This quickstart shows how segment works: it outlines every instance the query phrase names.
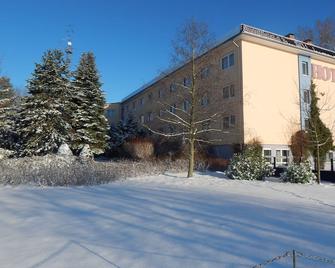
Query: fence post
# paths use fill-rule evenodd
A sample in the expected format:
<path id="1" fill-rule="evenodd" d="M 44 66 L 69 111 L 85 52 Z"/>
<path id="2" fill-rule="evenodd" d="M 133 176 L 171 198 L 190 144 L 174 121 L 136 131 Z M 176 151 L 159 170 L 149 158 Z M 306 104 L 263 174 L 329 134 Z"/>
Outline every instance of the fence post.
<path id="1" fill-rule="evenodd" d="M 293 268 L 296 268 L 296 251 L 294 250 L 291 252 L 293 253 L 292 256 L 293 264 Z"/>

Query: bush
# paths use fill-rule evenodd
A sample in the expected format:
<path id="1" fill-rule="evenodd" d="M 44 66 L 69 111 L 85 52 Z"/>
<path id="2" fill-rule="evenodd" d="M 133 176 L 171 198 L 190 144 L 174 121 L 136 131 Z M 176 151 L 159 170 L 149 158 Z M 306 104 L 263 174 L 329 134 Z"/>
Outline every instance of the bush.
<path id="1" fill-rule="evenodd" d="M 281 174 L 281 179 L 286 182 L 297 183 L 311 183 L 314 179 L 315 181 L 316 177 L 312 170 L 308 161 L 304 161 L 306 162 L 298 163 L 293 163 L 289 166 L 285 172 Z"/>
<path id="2" fill-rule="evenodd" d="M 146 138 L 135 138 L 131 140 L 126 142 L 122 146 L 126 153 L 130 155 L 131 158 L 136 159 L 148 159 L 152 157 L 154 153 L 154 145 L 152 141 L 150 139 Z"/>
<path id="3" fill-rule="evenodd" d="M 260 140 L 258 138 L 254 138 L 248 142 L 245 146 L 244 152 L 250 155 L 252 155 L 256 157 L 261 157 L 262 155 L 262 146 Z"/>
<path id="4" fill-rule="evenodd" d="M 296 132 L 291 136 L 290 147 L 293 156 L 293 160 L 295 163 L 299 163 L 303 160 L 301 159 L 307 159 L 308 157 L 308 148 L 309 144 L 307 135 L 305 131 L 301 130 Z"/>
<path id="5" fill-rule="evenodd" d="M 93 185 L 111 182 L 120 179 L 131 177 L 155 175 L 161 174 L 165 172 L 184 172 L 187 168 L 187 160 L 167 161 L 135 161 L 127 160 L 100 162 L 94 161 L 80 161 L 79 157 L 62 157 L 54 155 L 48 155 L 44 156 L 38 156 L 0 160 L 0 184 L 7 185 L 12 185 L 29 184 L 41 186 L 59 186 L 82 185 Z"/>
<path id="6" fill-rule="evenodd" d="M 231 161 L 231 163 L 225 173 L 229 178 L 234 179 L 243 180 L 241 179 L 248 180 L 263 180 L 265 177 L 273 175 L 274 171 L 272 167 L 267 163 L 263 157 L 258 155 L 258 153 L 255 153 L 255 150 L 246 148 L 246 150 L 239 154 L 235 154 Z"/>
<path id="7" fill-rule="evenodd" d="M 155 144 L 155 154 L 157 157 L 161 159 L 166 158 L 178 159 L 179 158 L 184 158 L 186 153 L 185 152 L 185 145 L 181 139 L 177 138 L 172 138 L 166 139 L 168 138 L 157 137 Z"/>
<path id="8" fill-rule="evenodd" d="M 226 159 L 220 158 L 211 157 L 207 157 L 206 161 L 209 170 L 222 171 L 226 170 L 229 165 L 230 161 Z"/>

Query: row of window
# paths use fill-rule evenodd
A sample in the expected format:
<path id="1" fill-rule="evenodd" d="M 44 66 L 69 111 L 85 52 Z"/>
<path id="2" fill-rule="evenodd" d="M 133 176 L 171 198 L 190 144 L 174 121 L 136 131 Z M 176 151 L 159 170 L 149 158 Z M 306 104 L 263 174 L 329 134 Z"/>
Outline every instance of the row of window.
<path id="1" fill-rule="evenodd" d="M 223 117 L 223 129 L 228 129 L 235 128 L 236 124 L 236 116 L 234 115 L 231 115 Z M 145 115 L 140 115 L 139 120 L 142 124 L 148 122 L 150 122 L 154 120 L 154 114 L 153 112 L 149 112 Z M 210 124 L 209 120 L 208 122 L 204 122 L 202 125 L 202 129 L 208 129 Z M 172 113 L 175 113 L 176 111 L 176 106 L 175 104 L 170 106 L 170 110 L 168 110 Z M 159 112 L 159 116 L 162 117 L 163 117 L 166 112 L 167 111 L 160 110 Z"/>
<path id="2" fill-rule="evenodd" d="M 221 61 L 221 65 L 222 69 L 227 69 L 231 67 L 235 64 L 235 54 L 231 53 L 224 56 Z M 205 67 L 201 69 L 200 73 L 201 79 L 203 79 L 207 78 L 210 74 L 210 69 L 209 67 Z M 134 101 L 132 103 L 132 109 L 135 110 L 137 105 L 137 102 L 139 106 L 143 106 L 145 102 L 145 98 L 141 97 L 138 101 Z M 183 80 L 183 86 L 185 87 L 189 87 L 192 85 L 192 81 L 190 78 L 186 77 Z M 170 92 L 173 92 L 177 90 L 177 84 L 175 83 L 171 83 L 170 86 Z M 158 97 L 159 99 L 163 98 L 163 90 L 159 88 L 158 93 Z M 148 96 L 148 101 L 152 101 L 153 99 L 153 93 L 149 93 Z M 235 96 L 234 91 L 231 95 L 231 90 L 229 94 L 228 92 L 228 97 Z M 226 90 L 228 89 L 224 88 L 224 96 L 227 96 Z M 129 106 L 127 104 L 126 109 L 127 112 L 129 110 Z"/>
<path id="3" fill-rule="evenodd" d="M 275 150 L 275 154 L 273 157 L 272 152 L 272 150 L 270 149 L 263 149 L 263 155 L 267 163 L 272 164 L 273 164 L 274 158 L 275 156 L 276 161 L 276 165 L 288 165 L 290 156 L 290 151 L 286 149 L 279 149 Z"/>
<path id="4" fill-rule="evenodd" d="M 235 88 L 234 84 L 231 84 L 231 85 L 224 87 L 223 90 L 222 95 L 223 93 L 223 98 L 226 99 L 235 97 Z M 203 106 L 208 106 L 210 101 L 209 98 L 208 93 L 205 93 L 200 100 L 200 104 Z M 188 110 L 189 104 L 185 103 L 185 102 L 189 102 L 188 101 L 184 101 L 183 108 L 184 106 L 183 110 L 186 111 Z M 144 105 L 144 99 L 142 98 L 140 98 L 138 102 L 139 105 L 142 106 Z M 132 109 L 135 110 L 136 108 L 136 102 L 135 100 L 132 104 Z M 130 111 L 129 110 L 129 106 L 127 104 L 125 108 L 126 112 Z M 152 98 L 152 93 L 150 93 L 149 96 L 149 100 L 153 99 Z"/>

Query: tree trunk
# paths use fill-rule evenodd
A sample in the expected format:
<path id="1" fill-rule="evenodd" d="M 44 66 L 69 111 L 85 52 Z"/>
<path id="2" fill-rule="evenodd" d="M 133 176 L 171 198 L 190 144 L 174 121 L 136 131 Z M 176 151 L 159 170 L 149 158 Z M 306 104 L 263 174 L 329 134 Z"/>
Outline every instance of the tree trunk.
<path id="1" fill-rule="evenodd" d="M 188 178 L 193 177 L 194 163 L 194 140 L 192 137 L 189 143 L 189 159 L 188 174 L 187 176 Z"/>
<path id="2" fill-rule="evenodd" d="M 320 184 L 321 182 L 320 166 L 320 151 L 319 144 L 317 144 L 317 183 Z"/>

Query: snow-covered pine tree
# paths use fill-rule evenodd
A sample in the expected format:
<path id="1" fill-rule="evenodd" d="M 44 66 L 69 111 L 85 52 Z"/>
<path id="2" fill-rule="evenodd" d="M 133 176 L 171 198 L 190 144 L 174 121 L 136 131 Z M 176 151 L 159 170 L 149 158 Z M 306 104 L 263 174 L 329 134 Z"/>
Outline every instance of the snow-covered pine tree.
<path id="1" fill-rule="evenodd" d="M 133 116 L 130 115 L 127 119 L 126 121 L 119 121 L 119 123 L 115 126 L 111 126 L 109 134 L 110 138 L 110 147 L 116 147 L 121 145 L 127 140 L 137 137 L 143 137 L 147 135 L 146 131 L 144 129 L 140 128 L 138 124 L 133 117 Z"/>
<path id="2" fill-rule="evenodd" d="M 15 150 L 17 146 L 16 145 L 17 136 L 15 132 L 15 121 L 17 109 L 17 95 L 14 90 L 9 78 L 7 77 L 0 77 L 0 148 L 2 148 L 11 150 Z"/>
<path id="3" fill-rule="evenodd" d="M 61 143 L 69 141 L 70 120 L 71 100 L 71 87 L 69 79 L 69 68 L 68 63 L 64 58 L 63 52 L 59 50 L 49 50 L 43 55 L 41 64 L 36 64 L 35 69 L 27 85 L 29 95 L 22 102 L 18 127 L 19 133 L 22 140 L 20 155 L 43 155 L 54 152 L 57 150 Z"/>
<path id="4" fill-rule="evenodd" d="M 71 147 L 75 150 L 80 150 L 86 144 L 90 146 L 90 148 L 94 154 L 100 154 L 104 152 L 106 148 L 108 139 L 108 122 L 104 114 L 105 104 L 105 100 L 102 92 L 100 79 L 96 65 L 94 54 L 91 52 L 81 54 L 80 62 L 74 74 L 73 86 L 75 93 L 73 97 L 73 103 L 77 106 L 72 115 L 72 125 L 74 132 L 71 143 Z"/>

